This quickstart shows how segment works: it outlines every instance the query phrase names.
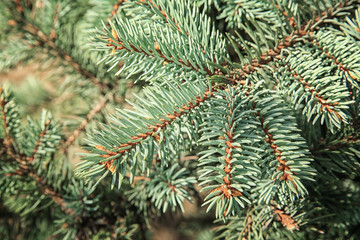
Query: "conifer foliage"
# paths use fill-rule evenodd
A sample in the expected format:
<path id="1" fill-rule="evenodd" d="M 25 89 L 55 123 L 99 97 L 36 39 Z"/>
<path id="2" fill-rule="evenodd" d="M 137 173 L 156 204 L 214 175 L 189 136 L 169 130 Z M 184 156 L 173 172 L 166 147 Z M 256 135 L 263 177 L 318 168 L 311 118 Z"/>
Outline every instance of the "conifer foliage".
<path id="1" fill-rule="evenodd" d="M 1 127 L 0 196 L 0 211 L 6 213 L 0 232 L 6 239 L 28 236 L 32 239 L 41 239 L 50 236 L 61 239 L 151 239 L 152 220 L 171 213 L 187 214 L 186 201 L 201 205 L 209 219 L 215 218 L 211 230 L 199 232 L 196 239 L 360 239 L 360 2 L 353 0 L 194 0 L 81 0 L 75 1 L 17 0 L 0 3 L 0 18 L 7 26 L 0 26 L 0 70 L 6 71 L 19 64 L 41 56 L 42 62 L 54 58 L 53 65 L 64 70 L 56 76 L 61 91 L 77 95 L 75 103 L 87 102 L 90 106 L 81 116 L 83 120 L 76 123 L 62 119 L 62 115 L 43 110 L 40 120 L 23 121 L 16 97 L 7 86 L 0 88 Z M 75 170 L 69 164 L 75 156 L 71 147 L 82 145 L 81 160 Z M 69 111 L 76 115 L 76 104 Z M 130 107 L 122 100 L 128 96 Z M 14 36 L 7 40 L 1 36 Z"/>

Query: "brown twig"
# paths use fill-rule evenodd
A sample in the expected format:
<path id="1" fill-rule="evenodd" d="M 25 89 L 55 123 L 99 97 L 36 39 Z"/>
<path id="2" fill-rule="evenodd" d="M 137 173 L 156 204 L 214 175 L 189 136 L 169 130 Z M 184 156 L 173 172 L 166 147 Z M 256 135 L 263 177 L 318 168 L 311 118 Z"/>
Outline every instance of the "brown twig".
<path id="1" fill-rule="evenodd" d="M 107 97 L 101 97 L 97 105 L 90 110 L 83 121 L 80 124 L 78 128 L 74 130 L 70 136 L 68 136 L 64 143 L 62 147 L 62 151 L 65 152 L 66 152 L 69 146 L 71 146 L 76 139 L 85 128 L 93 117 L 102 110 L 103 110 L 105 106 L 106 106 L 110 99 L 109 95 L 105 96 Z"/>

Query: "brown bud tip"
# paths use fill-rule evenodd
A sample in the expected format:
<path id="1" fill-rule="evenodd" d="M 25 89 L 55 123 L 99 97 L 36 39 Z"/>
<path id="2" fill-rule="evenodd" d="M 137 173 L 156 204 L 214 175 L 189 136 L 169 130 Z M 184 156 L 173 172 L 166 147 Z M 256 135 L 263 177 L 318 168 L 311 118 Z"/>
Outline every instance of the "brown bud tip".
<path id="1" fill-rule="evenodd" d="M 17 25 L 17 22 L 14 20 L 12 19 L 8 21 L 8 25 L 13 26 Z"/>

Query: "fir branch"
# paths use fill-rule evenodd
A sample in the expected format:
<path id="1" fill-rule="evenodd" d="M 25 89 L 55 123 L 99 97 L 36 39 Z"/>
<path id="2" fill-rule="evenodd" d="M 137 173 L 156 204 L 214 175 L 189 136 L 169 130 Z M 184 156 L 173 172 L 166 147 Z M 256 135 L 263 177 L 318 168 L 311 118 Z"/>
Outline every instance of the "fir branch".
<path id="1" fill-rule="evenodd" d="M 296 27 L 296 22 L 293 16 L 290 17 L 288 13 L 287 13 L 285 9 L 282 9 L 280 5 L 277 4 L 275 5 L 277 9 L 281 11 L 284 16 L 287 20 L 288 21 L 288 25 L 293 29 L 297 28 Z"/>
<path id="2" fill-rule="evenodd" d="M 16 0 L 15 2 L 17 10 L 20 15 L 16 17 L 16 22 L 20 22 L 24 25 L 23 29 L 37 38 L 39 42 L 39 45 L 45 44 L 55 51 L 58 57 L 63 59 L 71 66 L 83 76 L 91 80 L 99 89 L 102 94 L 105 95 L 107 87 L 104 83 L 100 82 L 94 74 L 84 68 L 77 62 L 65 51 L 59 47 L 55 43 L 56 37 L 56 33 L 53 27 L 50 36 L 47 35 L 38 28 L 26 20 L 23 14 L 23 9 L 20 3 L 22 0 Z M 57 6 L 55 14 L 53 18 L 53 25 L 57 18 L 58 7 Z"/>
<path id="3" fill-rule="evenodd" d="M 325 50 L 324 46 L 322 46 L 320 42 L 315 39 L 314 37 L 310 36 L 308 41 L 315 47 L 323 53 L 328 58 L 332 60 L 334 64 L 338 67 L 338 69 L 351 78 L 351 82 L 347 79 L 348 82 L 352 83 L 352 81 L 359 82 L 355 75 L 353 75 L 352 70 L 332 53 L 329 51 Z M 352 96 L 352 88 L 349 88 L 349 92 L 351 93 Z M 354 47 L 356 46 L 354 43 Z M 344 39 L 343 39 L 341 40 L 346 40 Z"/>
<path id="4" fill-rule="evenodd" d="M 173 18 L 170 18 L 166 12 L 162 10 L 160 6 L 156 5 L 152 0 L 139 0 L 137 3 L 140 5 L 145 5 L 150 6 L 160 12 L 162 16 L 168 24 L 169 23 L 171 27 L 172 25 L 168 22 L 170 21 L 174 22 L 174 23 L 176 27 L 176 31 L 177 29 L 180 33 L 184 33 L 183 32 L 180 27 L 178 23 L 175 22 Z M 186 33 L 186 35 L 189 35 L 189 33 Z"/>
<path id="5" fill-rule="evenodd" d="M 179 75 L 177 73 L 187 73 L 188 70 L 196 72 L 203 75 L 214 75 L 214 67 L 223 62 L 228 54 L 222 36 L 212 26 L 209 19 L 198 11 L 189 10 L 193 7 L 189 3 L 172 1 L 144 1 L 139 3 L 152 12 L 153 17 L 147 20 L 152 23 L 145 26 L 143 26 L 128 19 L 116 19 L 115 23 L 111 24 L 111 29 L 105 28 L 105 33 L 99 32 L 100 38 L 104 45 L 100 47 L 104 51 L 108 51 L 108 47 L 112 47 L 112 52 L 102 60 L 112 64 L 111 69 L 117 66 L 120 61 L 125 61 L 124 67 L 116 73 L 118 74 L 125 69 L 131 69 L 129 76 L 136 73 L 142 73 L 141 78 L 149 78 L 149 68 L 157 70 L 160 75 L 165 74 Z M 170 5 L 175 4 L 180 12 L 174 10 Z M 157 21 L 159 17 L 165 21 Z M 202 30 L 208 34 L 200 34 Z M 157 60 L 155 64 L 153 60 Z"/>
<path id="6" fill-rule="evenodd" d="M 37 144 L 34 149 L 34 154 L 30 157 L 26 156 L 25 154 L 21 154 L 15 153 L 8 148 L 8 153 L 10 157 L 20 164 L 18 168 L 14 173 L 8 174 L 6 175 L 8 176 L 20 175 L 21 176 L 28 176 L 35 180 L 36 183 L 41 190 L 43 194 L 51 198 L 61 209 L 65 213 L 71 216 L 75 214 L 74 209 L 67 206 L 63 197 L 59 192 L 55 191 L 53 187 L 41 176 L 32 168 L 31 164 L 34 159 L 40 144 L 42 138 L 47 133 L 44 130 L 41 134 Z M 48 126 L 51 122 L 47 122 Z"/>
<path id="7" fill-rule="evenodd" d="M 58 19 L 58 15 L 60 6 L 59 4 L 56 4 L 55 11 L 53 18 L 52 24 L 52 28 L 50 32 L 50 39 L 53 41 L 55 41 L 57 37 L 56 31 L 55 28 L 56 23 Z"/>
<path id="8" fill-rule="evenodd" d="M 232 163 L 233 148 L 241 148 L 241 146 L 234 146 L 231 144 L 235 141 L 233 140 L 234 136 L 234 131 L 229 131 L 233 128 L 234 120 L 231 120 L 233 121 L 227 123 L 227 129 L 231 129 L 227 131 L 226 132 L 226 136 L 228 137 L 224 137 L 220 136 L 219 138 L 225 140 L 225 143 L 227 147 L 225 150 L 226 155 L 225 156 L 224 166 L 223 168 L 225 175 L 222 179 L 224 183 L 218 187 L 217 187 L 211 191 L 211 193 L 219 191 L 218 195 L 221 194 L 228 199 L 232 197 L 235 197 L 243 195 L 240 191 L 230 185 L 232 185 L 231 179 L 232 181 L 232 177 L 231 173 L 233 168 Z M 232 119 L 234 118 L 233 114 L 235 109 L 237 106 L 233 103 L 234 99 L 229 99 L 229 106 L 231 106 L 228 110 L 228 119 Z M 229 208 L 226 208 L 224 214 L 223 212 L 224 218 L 227 214 Z"/>
<path id="9" fill-rule="evenodd" d="M 350 72 L 351 70 L 342 64 L 340 60 L 338 59 L 333 55 L 332 55 L 328 52 L 322 47 L 321 47 L 319 42 L 315 42 L 314 39 L 310 38 L 309 37 L 309 41 L 321 51 L 330 59 L 337 65 L 340 70 L 344 72 L 349 74 L 349 75 L 353 80 L 357 80 Z"/>
<path id="10" fill-rule="evenodd" d="M 163 59 L 164 61 L 164 65 L 165 65 L 169 63 L 179 63 L 185 67 L 189 68 L 197 72 L 201 71 L 201 67 L 197 64 L 195 64 L 195 66 L 188 60 L 185 61 L 181 59 L 176 59 L 172 56 L 171 55 L 165 56 L 165 54 L 161 52 L 158 42 L 154 42 L 154 47 L 155 51 L 147 49 L 146 51 L 129 43 L 125 44 L 121 42 L 114 28 L 112 28 L 112 35 L 115 40 L 116 38 L 116 41 L 108 37 L 108 41 L 107 46 L 112 47 L 113 47 L 113 52 L 117 50 L 121 50 L 124 49 L 130 53 L 134 51 L 138 53 L 142 53 L 143 55 L 155 58 L 159 57 Z M 211 71 L 207 67 L 203 66 L 204 71 L 209 75 L 212 75 Z"/>
<path id="11" fill-rule="evenodd" d="M 22 171 L 27 174 L 35 180 L 37 184 L 44 194 L 50 197 L 56 204 L 60 206 L 61 210 L 66 214 L 73 216 L 75 212 L 73 208 L 68 207 L 63 197 L 60 193 L 56 191 L 47 183 L 45 179 L 37 174 L 34 170 L 30 169 L 27 171 Z"/>

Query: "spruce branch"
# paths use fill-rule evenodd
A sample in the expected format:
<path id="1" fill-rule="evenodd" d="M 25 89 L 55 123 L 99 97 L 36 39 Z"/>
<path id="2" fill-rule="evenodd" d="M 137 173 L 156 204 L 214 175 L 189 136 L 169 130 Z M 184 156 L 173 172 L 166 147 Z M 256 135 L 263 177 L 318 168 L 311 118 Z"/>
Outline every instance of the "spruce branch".
<path id="1" fill-rule="evenodd" d="M 117 3 L 114 4 L 112 8 L 114 10 L 112 10 L 110 15 L 107 20 L 108 20 L 108 23 L 105 25 L 108 27 L 110 26 L 109 22 L 113 19 L 117 12 L 119 8 L 122 4 L 126 2 L 126 0 L 117 0 Z"/>
<path id="2" fill-rule="evenodd" d="M 11 143 L 12 139 L 10 135 L 9 127 L 7 121 L 7 115 L 5 111 L 5 107 L 8 103 L 8 102 L 5 98 L 4 100 L 4 95 L 3 88 L 0 88 L 1 95 L 0 102 L 2 118 L 3 122 L 3 126 L 5 130 L 5 136 L 4 143 L 7 148 L 11 148 Z"/>
<path id="3" fill-rule="evenodd" d="M 11 174 L 6 174 L 9 176 L 17 175 L 24 176 L 28 176 L 35 180 L 35 181 L 44 194 L 48 196 L 53 199 L 55 203 L 59 205 L 63 212 L 69 214 L 73 214 L 74 212 L 72 209 L 67 207 L 61 194 L 54 190 L 54 189 L 51 185 L 47 183 L 45 179 L 41 176 L 33 169 L 34 161 L 37 157 L 37 154 L 44 154 L 42 149 L 44 144 L 45 139 L 46 135 L 48 139 L 50 137 L 56 142 L 58 138 L 49 135 L 48 131 L 54 128 L 51 118 L 50 119 L 47 115 L 45 111 L 43 114 L 43 125 L 37 139 L 31 149 L 22 153 L 17 153 L 13 146 L 13 145 L 6 146 L 6 151 L 9 157 L 14 160 L 18 163 L 18 168 L 15 172 Z M 7 116 L 5 112 L 2 112 L 3 116 Z M 11 97 L 6 101 L 10 102 L 12 97 Z M 3 89 L 1 87 L 2 95 L 4 94 Z M 27 155 L 25 152 L 32 153 Z M 8 127 L 6 124 L 4 127 Z M 5 136 L 10 136 L 9 134 Z"/>
<path id="4" fill-rule="evenodd" d="M 101 96 L 97 103 L 87 114 L 84 120 L 80 123 L 78 128 L 73 131 L 71 135 L 67 137 L 67 138 L 64 142 L 62 147 L 62 151 L 66 152 L 67 150 L 74 142 L 81 133 L 81 132 L 85 130 L 86 127 L 93 118 L 101 111 L 102 111 L 109 102 L 113 97 L 115 91 L 113 90 L 105 96 L 106 97 Z M 117 89 L 116 86 L 115 89 Z"/>
<path id="5" fill-rule="evenodd" d="M 71 55 L 64 50 L 60 47 L 56 45 L 56 33 L 54 27 L 49 36 L 47 35 L 36 26 L 29 22 L 27 20 L 23 13 L 23 9 L 21 5 L 21 0 L 17 0 L 15 3 L 17 7 L 16 7 L 18 14 L 15 14 L 15 20 L 20 23 L 24 26 L 22 27 L 24 31 L 29 33 L 35 37 L 38 41 L 38 45 L 45 45 L 50 47 L 50 49 L 54 50 L 55 54 L 66 62 L 70 66 L 78 72 L 84 77 L 91 80 L 95 86 L 97 86 L 100 92 L 104 95 L 106 95 L 107 86 L 98 79 L 95 74 L 86 69 L 79 63 L 72 58 Z M 54 25 L 55 24 L 57 17 L 58 8 L 58 4 L 56 10 L 53 20 Z"/>
<path id="6" fill-rule="evenodd" d="M 100 92 L 104 95 L 106 95 L 106 91 L 107 87 L 105 83 L 100 82 L 98 78 L 92 73 L 84 68 L 77 62 L 65 51 L 58 47 L 52 39 L 35 26 L 29 23 L 25 23 L 27 24 L 23 27 L 25 31 L 29 32 L 30 33 L 36 37 L 42 43 L 40 44 L 44 44 L 48 46 L 53 50 L 54 50 L 58 57 L 62 59 L 64 59 L 67 64 L 72 67 L 83 76 L 86 78 L 91 80 L 95 86 L 97 86 Z"/>
<path id="7" fill-rule="evenodd" d="M 34 148 L 33 147 L 33 152 L 32 156 L 28 157 L 27 160 L 29 164 L 32 164 L 40 147 L 41 144 L 44 139 L 45 134 L 46 134 L 51 123 L 51 121 L 49 118 L 45 123 L 44 128 L 43 128 L 37 141 Z"/>
<path id="8" fill-rule="evenodd" d="M 314 35 L 314 31 L 318 28 L 328 20 L 333 18 L 337 16 L 342 11 L 348 10 L 354 8 L 353 3 L 357 1 L 349 1 L 341 2 L 334 7 L 326 11 L 322 12 L 320 16 L 316 16 L 312 22 L 312 19 L 298 29 L 294 28 L 293 33 L 284 37 L 282 41 L 273 49 L 269 49 L 260 55 L 258 59 L 252 59 L 250 64 L 246 64 L 241 67 L 241 69 L 236 69 L 239 75 L 244 79 L 249 75 L 256 71 L 256 69 L 275 61 L 277 59 L 282 59 L 282 50 L 293 46 L 297 42 L 303 40 L 311 41 L 311 36 Z M 290 25 L 295 27 L 292 20 L 288 19 Z"/>

